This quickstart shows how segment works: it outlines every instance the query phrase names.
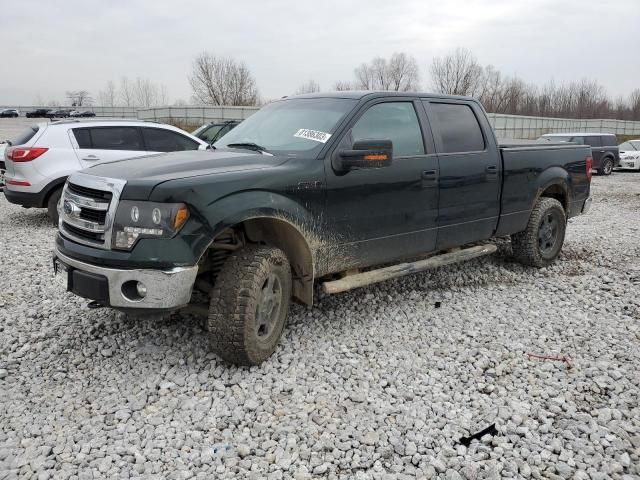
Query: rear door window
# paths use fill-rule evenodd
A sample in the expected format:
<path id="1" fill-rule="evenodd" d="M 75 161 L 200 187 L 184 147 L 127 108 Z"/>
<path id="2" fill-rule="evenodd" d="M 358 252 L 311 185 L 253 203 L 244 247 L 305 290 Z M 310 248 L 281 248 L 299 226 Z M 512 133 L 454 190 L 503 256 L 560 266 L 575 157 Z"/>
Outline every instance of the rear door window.
<path id="1" fill-rule="evenodd" d="M 169 130 L 157 128 L 152 128 L 144 127 L 142 130 L 147 151 L 166 152 L 193 150 L 197 150 L 200 144 L 190 138 L 176 132 Z"/>
<path id="2" fill-rule="evenodd" d="M 139 132 L 137 127 L 94 127 L 90 129 L 91 143 L 93 149 L 113 150 L 144 150 Z"/>
<path id="3" fill-rule="evenodd" d="M 12 145 L 23 145 L 30 141 L 36 134 L 39 130 L 39 127 L 34 125 L 20 132 L 17 136 L 10 140 Z"/>
<path id="4" fill-rule="evenodd" d="M 615 136 L 613 135 L 605 135 L 607 136 L 602 136 L 602 144 L 605 146 L 616 146 L 617 144 L 617 140 Z"/>
<path id="5" fill-rule="evenodd" d="M 80 149 L 88 149 L 92 148 L 91 143 L 91 138 L 90 134 L 89 129 L 84 128 L 80 129 L 73 129 L 73 133 Z"/>
<path id="6" fill-rule="evenodd" d="M 592 147 L 598 147 L 602 146 L 601 136 L 589 136 L 585 138 L 585 143 L 591 146 Z"/>
<path id="7" fill-rule="evenodd" d="M 421 131 L 416 112 L 412 102 L 388 102 L 374 105 L 363 114 L 353 127 L 351 131 L 353 143 L 359 140 L 391 140 L 393 145 L 393 158 L 420 155 L 425 153 Z"/>
<path id="8" fill-rule="evenodd" d="M 440 153 L 455 153 L 481 151 L 485 150 L 485 143 L 481 128 L 477 119 L 473 111 L 469 105 L 463 104 L 437 103 L 431 103 L 430 106 L 434 117 L 431 122 L 436 138 L 439 138 L 440 147 Z"/>

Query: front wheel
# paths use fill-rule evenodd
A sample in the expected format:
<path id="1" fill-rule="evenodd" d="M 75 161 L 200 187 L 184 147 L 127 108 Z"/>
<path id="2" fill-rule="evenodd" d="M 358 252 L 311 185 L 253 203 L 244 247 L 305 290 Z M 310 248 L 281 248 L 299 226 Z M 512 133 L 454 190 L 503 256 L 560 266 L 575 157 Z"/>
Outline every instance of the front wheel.
<path id="1" fill-rule="evenodd" d="M 268 358 L 276 349 L 285 326 L 291 296 L 292 286 L 290 265 L 284 253 L 277 248 L 257 246 L 244 249 L 230 254 L 216 279 L 215 285 L 211 293 L 208 323 L 209 340 L 213 350 L 226 361 L 239 365 L 258 365 Z"/>
<path id="2" fill-rule="evenodd" d="M 611 174 L 613 170 L 614 164 L 613 160 L 610 158 L 605 158 L 602 164 L 600 169 L 598 169 L 598 173 L 601 175 L 609 175 Z"/>
<path id="3" fill-rule="evenodd" d="M 557 199 L 544 197 L 539 199 L 532 211 L 529 221 L 525 230 L 513 235 L 511 239 L 512 243 L 513 254 L 516 260 L 523 264 L 538 267 L 544 267 L 552 263 L 558 256 L 564 242 L 566 227 L 566 215 L 562 205 Z"/>

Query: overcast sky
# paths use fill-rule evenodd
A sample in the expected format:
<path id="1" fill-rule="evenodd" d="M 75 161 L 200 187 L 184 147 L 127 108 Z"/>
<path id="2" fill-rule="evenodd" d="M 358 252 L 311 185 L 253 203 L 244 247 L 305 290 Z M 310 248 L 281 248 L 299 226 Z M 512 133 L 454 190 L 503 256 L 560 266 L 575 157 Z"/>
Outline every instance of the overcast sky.
<path id="1" fill-rule="evenodd" d="M 430 90 L 428 67 L 433 57 L 448 53 L 459 46 L 471 49 L 481 64 L 491 64 L 504 73 L 541 84 L 553 79 L 558 83 L 589 77 L 604 85 L 611 96 L 627 94 L 640 85 L 640 0 L 409 0 L 382 0 L 304 1 L 278 0 L 176 1 L 7 0 L 0 9 L 2 24 L 0 31 L 0 104 L 32 104 L 36 99 L 65 101 L 65 90 L 87 89 L 96 97 L 109 79 L 144 77 L 166 86 L 170 101 L 191 99 L 191 91 L 187 80 L 193 58 L 203 50 L 244 61 L 255 76 L 262 98 L 269 99 L 293 93 L 299 85 L 313 78 L 327 91 L 336 80 L 352 80 L 354 67 L 377 56 L 389 56 L 397 50 L 414 55 L 420 67 L 422 90 Z"/>

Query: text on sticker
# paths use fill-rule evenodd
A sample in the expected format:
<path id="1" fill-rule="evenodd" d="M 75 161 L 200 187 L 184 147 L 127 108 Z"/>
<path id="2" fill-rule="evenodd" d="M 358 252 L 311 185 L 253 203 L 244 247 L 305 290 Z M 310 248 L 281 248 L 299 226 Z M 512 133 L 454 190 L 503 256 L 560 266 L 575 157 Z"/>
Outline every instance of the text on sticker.
<path id="1" fill-rule="evenodd" d="M 320 131 L 313 130 L 307 129 L 299 129 L 294 135 L 294 137 L 304 138 L 310 140 L 316 141 L 322 143 L 326 143 L 331 136 L 331 134 Z"/>

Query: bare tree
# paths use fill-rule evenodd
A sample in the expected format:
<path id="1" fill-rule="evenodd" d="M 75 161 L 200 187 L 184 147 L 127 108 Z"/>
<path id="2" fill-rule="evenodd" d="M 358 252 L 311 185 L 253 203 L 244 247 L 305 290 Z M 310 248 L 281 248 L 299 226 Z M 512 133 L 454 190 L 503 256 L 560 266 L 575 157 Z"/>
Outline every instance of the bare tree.
<path id="1" fill-rule="evenodd" d="M 70 101 L 71 105 L 79 107 L 85 105 L 90 105 L 92 102 L 92 98 L 90 94 L 87 90 L 77 90 L 75 91 L 67 91 L 66 94 L 67 99 Z"/>
<path id="2" fill-rule="evenodd" d="M 438 57 L 433 59 L 430 69 L 432 83 L 435 90 L 440 93 L 460 95 L 470 95 L 478 89 L 479 82 L 482 72 L 482 68 L 469 50 L 461 48 L 457 48 L 453 53 L 442 57 Z"/>
<path id="3" fill-rule="evenodd" d="M 99 91 L 98 98 L 101 106 L 113 107 L 116 105 L 117 97 L 116 87 L 114 81 L 109 81 L 103 90 Z"/>
<path id="4" fill-rule="evenodd" d="M 419 72 L 416 60 L 405 53 L 399 52 L 395 52 L 389 60 L 381 57 L 376 57 L 369 63 L 364 63 L 355 69 L 356 88 L 367 90 L 413 91 L 419 89 Z"/>
<path id="5" fill-rule="evenodd" d="M 343 91 L 354 90 L 355 88 L 352 82 L 344 81 L 336 81 L 333 86 L 333 90 L 336 91 Z"/>
<path id="6" fill-rule="evenodd" d="M 315 81 L 311 79 L 307 82 L 303 84 L 299 87 L 298 88 L 295 93 L 297 95 L 308 93 L 313 93 L 320 92 L 321 89 L 319 84 Z"/>
<path id="7" fill-rule="evenodd" d="M 121 78 L 119 95 L 121 104 L 124 106 L 129 107 L 134 106 L 134 90 L 133 86 L 130 82 L 126 76 Z"/>
<path id="8" fill-rule="evenodd" d="M 258 100 L 258 92 L 255 81 L 246 64 L 229 57 L 216 57 L 206 51 L 195 58 L 189 80 L 195 98 L 204 104 L 213 105 L 255 105 Z"/>
<path id="9" fill-rule="evenodd" d="M 389 77 L 390 86 L 390 90 L 406 92 L 407 91 L 415 91 L 419 89 L 418 80 L 419 82 L 419 73 L 416 60 L 412 57 L 404 53 L 394 53 L 389 62 L 386 75 Z"/>
<path id="10" fill-rule="evenodd" d="M 135 80 L 133 91 L 134 91 L 135 105 L 138 106 L 147 108 L 158 104 L 158 94 L 157 87 L 148 79 L 143 79 L 139 77 Z"/>

